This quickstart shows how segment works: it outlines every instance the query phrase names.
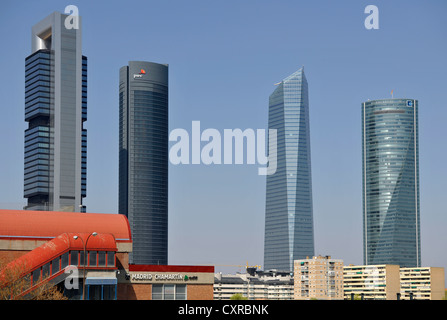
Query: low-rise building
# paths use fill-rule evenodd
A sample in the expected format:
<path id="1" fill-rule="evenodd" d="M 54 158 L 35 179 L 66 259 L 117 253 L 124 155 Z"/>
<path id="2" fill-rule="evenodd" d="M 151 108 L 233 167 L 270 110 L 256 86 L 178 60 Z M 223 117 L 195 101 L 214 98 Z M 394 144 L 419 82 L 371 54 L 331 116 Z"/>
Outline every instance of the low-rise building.
<path id="1" fill-rule="evenodd" d="M 444 268 L 436 267 L 423 267 L 421 268 L 400 268 L 400 299 L 405 300 L 415 299 L 416 300 L 442 300 L 445 296 L 445 277 Z"/>
<path id="2" fill-rule="evenodd" d="M 214 300 L 229 300 L 234 294 L 239 294 L 250 300 L 293 300 L 293 278 L 291 274 L 287 272 L 265 271 L 257 271 L 253 269 L 246 273 L 229 274 L 225 275 L 221 273 L 216 273 L 214 279 Z"/>
<path id="3" fill-rule="evenodd" d="M 343 267 L 343 278 L 344 295 L 345 299 L 349 300 L 354 298 L 368 300 L 397 300 L 400 289 L 400 268 L 396 265 L 350 265 Z"/>
<path id="4" fill-rule="evenodd" d="M 104 300 L 213 300 L 214 266 L 144 265 L 129 264 L 129 254 L 132 250 L 133 246 L 129 223 L 126 217 L 120 214 L 109 214 L 16 210 L 0 210 L 0 285 L 7 283 L 17 283 L 16 290 L 11 294 L 11 298 L 31 299 L 39 287 L 56 286 L 70 299 Z"/>

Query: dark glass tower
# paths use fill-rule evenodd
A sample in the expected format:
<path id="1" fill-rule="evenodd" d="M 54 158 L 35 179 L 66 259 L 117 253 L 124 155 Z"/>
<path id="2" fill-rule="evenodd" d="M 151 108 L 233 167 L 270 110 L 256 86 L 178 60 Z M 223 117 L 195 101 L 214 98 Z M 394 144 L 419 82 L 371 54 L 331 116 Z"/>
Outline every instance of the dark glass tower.
<path id="1" fill-rule="evenodd" d="M 274 92 L 269 97 L 269 129 L 277 129 L 277 169 L 275 173 L 267 176 L 264 259 L 264 270 L 275 269 L 282 271 L 293 271 L 293 261 L 297 259 L 304 259 L 308 256 L 314 256 L 313 214 L 312 193 L 311 162 L 309 115 L 308 86 L 303 67 L 278 84 Z"/>
<path id="2" fill-rule="evenodd" d="M 25 153 L 24 196 L 29 201 L 25 208 L 30 210 L 85 211 L 82 201 L 86 194 L 87 136 L 87 131 L 82 127 L 87 118 L 87 58 L 81 55 L 81 31 L 79 22 L 79 29 L 65 29 L 64 22 L 67 16 L 58 12 L 54 12 L 32 28 L 32 54 L 25 59 L 25 119 L 28 123 L 28 127 L 25 131 Z"/>
<path id="3" fill-rule="evenodd" d="M 130 263 L 137 264 L 155 264 L 166 265 L 168 253 L 168 139 L 169 135 L 168 120 L 168 65 L 138 61 L 130 61 L 128 66 L 120 68 L 119 102 L 119 213 L 124 214 L 128 217 L 131 229 L 133 242 L 133 251 L 130 255 Z"/>
<path id="4" fill-rule="evenodd" d="M 419 267 L 421 263 L 420 230 L 419 171 L 418 144 L 418 101 L 413 99 L 388 99 L 384 100 L 366 101 L 362 105 L 363 186 L 364 265 L 385 264 L 394 264 L 403 267 Z"/>

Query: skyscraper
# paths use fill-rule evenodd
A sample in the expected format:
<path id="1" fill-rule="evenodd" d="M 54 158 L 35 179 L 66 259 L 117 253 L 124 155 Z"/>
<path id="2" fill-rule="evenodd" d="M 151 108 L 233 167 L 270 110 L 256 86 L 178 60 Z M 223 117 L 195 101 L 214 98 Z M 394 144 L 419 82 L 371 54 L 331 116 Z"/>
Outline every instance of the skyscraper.
<path id="1" fill-rule="evenodd" d="M 68 16 L 58 12 L 54 12 L 32 27 L 32 41 L 31 54 L 25 59 L 25 119 L 28 123 L 28 127 L 25 131 L 25 143 L 24 196 L 28 202 L 25 210 L 85 211 L 82 201 L 86 194 L 86 162 L 87 132 L 83 125 L 87 118 L 87 58 L 81 54 L 81 25 L 79 20 L 78 28 L 67 29 L 64 22 Z"/>
<path id="2" fill-rule="evenodd" d="M 168 65 L 139 61 L 130 61 L 128 66 L 120 68 L 119 97 L 119 213 L 124 214 L 128 217 L 131 229 L 133 241 L 133 251 L 130 256 L 130 262 L 134 264 L 157 264 L 166 265 L 168 252 L 168 136 Z"/>
<path id="3" fill-rule="evenodd" d="M 363 184 L 364 264 L 394 264 L 404 267 L 419 267 L 421 263 L 420 230 L 420 221 L 418 139 L 418 101 L 413 99 L 388 99 L 384 100 L 367 101 L 362 104 L 362 138 L 363 160 Z"/>
<path id="4" fill-rule="evenodd" d="M 310 138 L 309 116 L 308 86 L 303 67 L 297 71 L 279 83 L 269 99 L 269 129 L 277 129 L 277 168 L 276 173 L 267 176 L 264 258 L 264 270 L 275 269 L 283 271 L 293 271 L 293 261 L 297 259 L 304 259 L 308 256 L 314 256 L 313 212 L 312 195 Z"/>

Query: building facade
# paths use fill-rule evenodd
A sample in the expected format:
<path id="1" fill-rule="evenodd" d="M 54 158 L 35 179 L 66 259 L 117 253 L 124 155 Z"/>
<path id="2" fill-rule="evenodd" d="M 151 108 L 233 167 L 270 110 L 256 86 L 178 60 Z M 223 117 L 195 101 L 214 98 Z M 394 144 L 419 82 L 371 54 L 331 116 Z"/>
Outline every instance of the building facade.
<path id="1" fill-rule="evenodd" d="M 237 294 L 241 295 L 249 300 L 293 300 L 293 278 L 291 274 L 287 272 L 261 271 L 256 271 L 249 273 L 245 273 L 229 274 L 225 275 L 221 273 L 216 273 L 214 277 L 214 300 L 230 300 L 232 296 Z"/>
<path id="2" fill-rule="evenodd" d="M 313 299 L 324 300 L 344 300 L 343 281 L 343 261 L 338 259 L 333 259 L 329 256 L 315 256 L 311 258 L 294 261 L 294 299 L 297 300 Z"/>
<path id="3" fill-rule="evenodd" d="M 402 267 L 417 267 L 421 265 L 419 177 L 418 138 L 418 101 L 413 99 L 389 99 L 368 101 L 362 104 L 362 137 L 363 159 L 363 189 L 364 265 L 389 264 L 398 265 Z"/>
<path id="4" fill-rule="evenodd" d="M 17 285 L 11 286 L 14 298 L 21 297 L 29 300 L 43 285 L 57 286 L 70 300 L 213 300 L 214 266 L 168 265 L 135 265 L 129 263 L 129 255 L 132 251 L 132 238 L 128 219 L 122 214 L 108 214 L 18 210 L 0 210 L 0 288 L 8 280 L 23 279 L 23 281 L 16 281 Z"/>
<path id="5" fill-rule="evenodd" d="M 277 159 L 277 169 L 275 173 L 267 176 L 266 198 L 264 258 L 264 270 L 275 269 L 281 271 L 293 271 L 293 260 L 303 259 L 314 254 L 313 210 L 312 197 L 311 160 L 309 118 L 308 86 L 303 67 L 297 71 L 279 83 L 269 99 L 269 113 L 268 128 L 277 130 L 277 143 L 276 147 Z M 269 150 L 270 153 L 276 150 Z"/>
<path id="6" fill-rule="evenodd" d="M 343 267 L 344 289 L 344 296 L 346 300 L 351 300 L 354 296 L 355 299 L 374 300 L 397 300 L 400 292 L 400 283 L 399 266 L 395 265 L 364 265 L 358 266 L 350 265 Z"/>
<path id="7" fill-rule="evenodd" d="M 400 295 L 400 299 L 405 300 L 413 299 L 416 300 L 443 300 L 445 296 L 445 273 L 444 268 L 436 267 L 423 267 L 419 268 L 400 268 L 400 280 L 401 286 Z"/>
<path id="8" fill-rule="evenodd" d="M 168 138 L 169 134 L 168 121 L 168 65 L 139 61 L 130 61 L 128 65 L 120 68 L 119 97 L 119 213 L 127 215 L 131 227 L 133 238 L 133 251 L 129 257 L 132 264 L 167 264 L 168 250 Z"/>
<path id="9" fill-rule="evenodd" d="M 25 117 L 28 127 L 25 131 L 24 178 L 24 196 L 27 200 L 26 210 L 86 211 L 82 200 L 86 195 L 87 131 L 83 126 L 87 118 L 87 58 L 81 54 L 81 27 L 80 16 L 77 29 L 67 29 L 64 24 L 67 15 L 55 12 L 32 27 L 32 43 L 31 54 L 25 59 Z"/>
<path id="10" fill-rule="evenodd" d="M 444 268 L 436 267 L 417 267 L 413 268 L 401 267 L 397 265 L 350 265 L 343 267 L 344 287 L 344 297 L 348 300 L 354 299 L 375 300 L 443 300 L 445 293 L 445 273 Z"/>

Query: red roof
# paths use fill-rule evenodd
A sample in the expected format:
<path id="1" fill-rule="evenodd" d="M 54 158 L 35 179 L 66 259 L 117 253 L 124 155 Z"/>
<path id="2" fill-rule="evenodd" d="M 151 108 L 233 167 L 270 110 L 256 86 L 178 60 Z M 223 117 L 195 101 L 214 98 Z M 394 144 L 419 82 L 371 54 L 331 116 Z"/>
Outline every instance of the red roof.
<path id="1" fill-rule="evenodd" d="M 70 212 L 39 211 L 19 210 L 0 210 L 0 239 L 31 239 L 46 240 L 54 238 L 64 233 L 90 233 L 94 232 L 108 234 L 112 234 L 117 242 L 131 242 L 131 233 L 129 223 L 125 215 L 117 214 L 84 213 Z"/>
<path id="2" fill-rule="evenodd" d="M 69 250 L 84 250 L 84 242 L 86 245 L 86 250 L 93 250 L 116 251 L 117 249 L 114 237 L 110 234 L 98 234 L 94 235 L 78 233 L 64 233 L 49 241 L 9 263 L 6 268 L 19 270 L 21 273 L 25 274 L 33 270 L 37 267 L 46 263 L 61 255 Z M 3 272 L 0 272 L 0 277 L 3 276 Z"/>

